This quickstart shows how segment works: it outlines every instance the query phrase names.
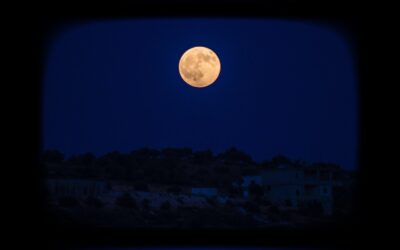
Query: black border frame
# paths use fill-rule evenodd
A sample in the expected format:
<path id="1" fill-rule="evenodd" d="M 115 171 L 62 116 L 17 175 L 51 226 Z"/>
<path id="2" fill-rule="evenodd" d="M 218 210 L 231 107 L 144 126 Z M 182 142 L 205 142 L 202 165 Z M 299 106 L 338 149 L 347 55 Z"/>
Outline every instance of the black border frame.
<path id="1" fill-rule="evenodd" d="M 333 248 L 355 248 L 365 235 L 369 235 L 368 230 L 375 221 L 371 215 L 376 205 L 368 204 L 368 194 L 375 193 L 368 185 L 374 175 L 373 167 L 377 160 L 372 152 L 372 143 L 375 139 L 371 133 L 371 128 L 367 126 L 372 119 L 371 112 L 371 94 L 374 90 L 370 69 L 372 44 L 374 40 L 371 33 L 371 24 L 357 4 L 316 1 L 297 1 L 293 0 L 275 1 L 205 1 L 199 4 L 182 1 L 153 1 L 138 3 L 128 1 L 103 4 L 99 3 L 75 4 L 68 2 L 57 2 L 56 5 L 38 4 L 32 8 L 39 11 L 28 13 L 24 22 L 24 39 L 30 41 L 27 53 L 29 57 L 27 76 L 33 84 L 27 87 L 30 96 L 25 99 L 34 104 L 24 105 L 24 109 L 28 108 L 27 119 L 35 122 L 29 131 L 35 150 L 30 152 L 26 160 L 34 163 L 35 167 L 28 170 L 26 183 L 31 187 L 28 199 L 31 205 L 30 210 L 23 209 L 22 213 L 28 217 L 24 219 L 25 229 L 41 234 L 36 243 L 42 248 L 59 249 L 69 246 L 191 246 L 199 246 L 310 247 Z M 347 35 L 350 39 L 358 69 L 359 105 L 359 154 L 360 178 L 358 197 L 354 219 L 338 226 L 327 228 L 312 228 L 300 230 L 193 230 L 187 231 L 165 230 L 104 230 L 94 229 L 89 231 L 47 227 L 45 223 L 46 212 L 43 208 L 44 195 L 42 183 L 42 172 L 38 157 L 41 150 L 41 77 L 46 47 L 55 33 L 64 27 L 93 19 L 164 17 L 188 17 L 192 16 L 203 17 L 233 17 L 282 18 L 316 22 L 330 26 Z"/>

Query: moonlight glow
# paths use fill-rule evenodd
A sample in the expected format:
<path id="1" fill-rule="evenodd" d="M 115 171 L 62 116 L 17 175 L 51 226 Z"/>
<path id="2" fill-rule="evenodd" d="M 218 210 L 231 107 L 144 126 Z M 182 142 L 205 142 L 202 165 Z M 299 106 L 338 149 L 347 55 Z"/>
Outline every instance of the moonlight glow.
<path id="1" fill-rule="evenodd" d="M 179 62 L 179 72 L 183 80 L 188 84 L 194 87 L 200 88 L 208 86 L 215 82 L 219 75 L 221 69 L 221 65 L 218 57 L 215 52 L 208 48 L 204 47 L 193 47 L 185 52 L 182 56 Z"/>

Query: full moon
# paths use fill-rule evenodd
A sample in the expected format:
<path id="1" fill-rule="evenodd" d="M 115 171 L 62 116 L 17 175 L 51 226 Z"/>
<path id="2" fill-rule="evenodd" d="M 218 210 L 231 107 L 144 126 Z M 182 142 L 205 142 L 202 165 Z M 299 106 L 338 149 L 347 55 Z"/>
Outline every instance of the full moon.
<path id="1" fill-rule="evenodd" d="M 199 46 L 188 49 L 181 57 L 179 64 L 179 72 L 182 78 L 185 82 L 193 87 L 201 88 L 206 87 L 210 85 L 215 82 L 219 75 L 221 68 L 220 60 L 219 59 L 215 52 L 208 48 Z"/>

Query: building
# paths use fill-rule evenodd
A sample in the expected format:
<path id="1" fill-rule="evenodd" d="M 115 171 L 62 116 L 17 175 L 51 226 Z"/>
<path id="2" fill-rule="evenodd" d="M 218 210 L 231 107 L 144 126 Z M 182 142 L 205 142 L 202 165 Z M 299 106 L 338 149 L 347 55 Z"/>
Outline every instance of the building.
<path id="1" fill-rule="evenodd" d="M 262 176 L 260 175 L 256 175 L 252 176 L 243 176 L 243 181 L 242 185 L 243 193 L 244 198 L 248 198 L 249 196 L 249 186 L 253 183 L 258 185 L 262 185 Z"/>
<path id="2" fill-rule="evenodd" d="M 105 193 L 109 191 L 109 187 L 105 181 L 90 180 L 78 179 L 48 179 L 47 182 L 47 189 L 50 195 L 54 197 L 68 196 L 72 196 L 78 198 L 83 198 L 91 196 L 96 197 Z"/>
<path id="3" fill-rule="evenodd" d="M 209 197 L 217 196 L 217 192 L 218 192 L 217 188 L 209 187 L 193 187 L 191 191 L 191 194 L 194 195 Z"/>
<path id="4" fill-rule="evenodd" d="M 318 204 L 322 205 L 323 211 L 326 216 L 332 214 L 333 204 L 333 197 L 332 193 L 333 187 L 333 181 L 332 177 L 336 169 L 326 166 L 297 167 L 284 165 L 276 168 L 267 169 L 262 171 L 262 181 L 265 192 L 265 197 L 274 203 L 289 206 L 296 208 L 307 207 Z"/>

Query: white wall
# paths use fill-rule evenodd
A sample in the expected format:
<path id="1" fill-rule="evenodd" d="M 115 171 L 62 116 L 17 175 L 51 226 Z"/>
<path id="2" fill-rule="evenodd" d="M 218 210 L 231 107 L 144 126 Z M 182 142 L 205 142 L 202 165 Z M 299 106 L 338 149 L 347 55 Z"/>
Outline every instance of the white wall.
<path id="1" fill-rule="evenodd" d="M 262 176 L 243 176 L 243 182 L 242 186 L 246 188 L 246 187 L 250 187 L 249 186 L 252 182 L 252 181 L 257 184 L 260 185 L 262 185 Z"/>
<path id="2" fill-rule="evenodd" d="M 276 169 L 264 170 L 262 173 L 262 182 L 265 189 L 265 196 L 272 202 L 283 204 L 289 199 L 294 207 L 298 207 L 298 201 L 307 200 L 316 200 L 321 202 L 324 208 L 325 214 L 330 214 L 332 211 L 332 182 L 328 181 L 320 181 L 317 174 L 315 179 L 311 181 L 304 178 L 304 169 L 296 169 L 291 168 L 287 169 Z M 296 191 L 300 192 L 298 195 Z M 306 188 L 307 185 L 310 188 Z"/>

